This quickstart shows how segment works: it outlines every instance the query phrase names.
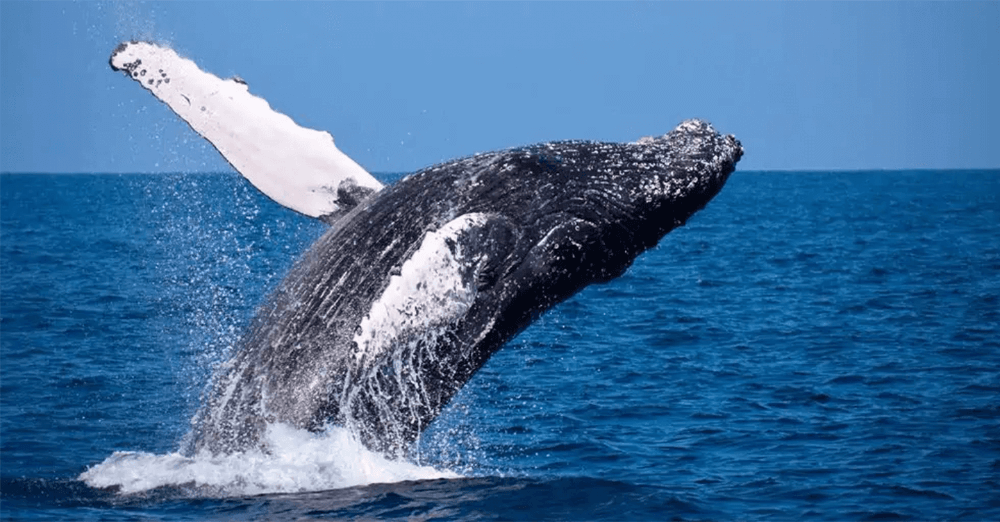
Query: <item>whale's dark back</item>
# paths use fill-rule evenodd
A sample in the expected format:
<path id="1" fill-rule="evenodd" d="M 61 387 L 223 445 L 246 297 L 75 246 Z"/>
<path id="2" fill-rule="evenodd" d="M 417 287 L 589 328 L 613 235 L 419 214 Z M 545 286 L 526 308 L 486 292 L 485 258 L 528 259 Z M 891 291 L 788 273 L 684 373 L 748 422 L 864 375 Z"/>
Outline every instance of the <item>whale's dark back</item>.
<path id="1" fill-rule="evenodd" d="M 706 123 L 686 122 L 666 136 L 628 144 L 557 142 L 470 157 L 429 168 L 410 176 L 365 201 L 333 225 L 303 256 L 257 315 L 236 356 L 215 379 L 210 396 L 197 421 L 194 449 L 228 452 L 257 443 L 265 423 L 277 421 L 315 430 L 330 421 L 351 427 L 369 448 L 399 454 L 437 415 L 456 391 L 506 342 L 546 310 L 593 282 L 607 281 L 621 274 L 637 256 L 705 205 L 720 190 L 743 152 L 732 136 L 720 136 Z M 375 319 L 394 279 L 406 278 L 407 261 L 426 253 L 434 233 L 444 230 L 457 230 L 450 235 L 439 232 L 447 259 L 458 259 L 463 295 L 415 296 L 448 308 L 450 298 L 462 303 L 445 321 L 429 310 L 426 327 L 415 328 L 422 318 L 409 318 L 390 329 Z M 384 340 L 376 348 L 361 348 L 361 338 L 374 334 Z M 382 333 L 358 333 L 374 324 L 381 325 Z"/>

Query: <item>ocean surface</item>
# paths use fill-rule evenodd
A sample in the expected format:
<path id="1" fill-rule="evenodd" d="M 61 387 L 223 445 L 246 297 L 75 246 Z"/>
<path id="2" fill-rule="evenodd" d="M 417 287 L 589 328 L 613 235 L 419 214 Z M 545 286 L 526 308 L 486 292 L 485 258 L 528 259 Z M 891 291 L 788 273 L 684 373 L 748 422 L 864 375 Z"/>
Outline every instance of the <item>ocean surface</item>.
<path id="1" fill-rule="evenodd" d="M 409 462 L 393 462 L 366 451 L 339 427 L 315 434 L 275 424 L 267 431 L 272 450 L 216 458 L 178 454 L 212 369 L 227 359 L 257 306 L 325 226 L 275 205 L 231 173 L 167 175 L 0 175 L 0 517 L 4 520 L 224 520 L 415 519 L 466 520 L 1000 520 L 1000 171 L 880 171 L 876 172 L 737 172 L 710 206 L 637 260 L 623 278 L 591 287 L 551 311 L 494 356 L 419 441 Z"/>

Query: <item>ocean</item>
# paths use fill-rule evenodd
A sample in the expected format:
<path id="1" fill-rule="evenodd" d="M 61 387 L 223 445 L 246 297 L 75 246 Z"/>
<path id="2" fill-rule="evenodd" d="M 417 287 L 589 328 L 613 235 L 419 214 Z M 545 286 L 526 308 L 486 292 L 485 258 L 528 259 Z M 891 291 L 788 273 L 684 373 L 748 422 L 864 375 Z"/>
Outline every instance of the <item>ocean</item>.
<path id="1" fill-rule="evenodd" d="M 1000 171 L 736 172 L 716 199 L 611 283 L 589 287 L 551 311 L 493 356 L 421 438 L 408 461 L 390 461 L 369 452 L 339 427 L 314 434 L 275 424 L 267 431 L 272 450 L 214 458 L 178 454 L 212 372 L 229 357 L 258 305 L 325 225 L 273 204 L 233 173 L 102 175 L 0 174 L 0 518 L 7 520 L 227 520 L 417 519 L 424 520 L 1000 520 Z"/>

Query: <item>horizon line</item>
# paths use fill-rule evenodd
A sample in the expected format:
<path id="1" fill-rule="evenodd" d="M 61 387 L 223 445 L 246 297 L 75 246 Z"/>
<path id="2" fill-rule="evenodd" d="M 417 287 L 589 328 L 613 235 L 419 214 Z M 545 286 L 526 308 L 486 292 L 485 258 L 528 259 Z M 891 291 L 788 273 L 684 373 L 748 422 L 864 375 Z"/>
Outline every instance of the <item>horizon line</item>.
<path id="1" fill-rule="evenodd" d="M 988 172 L 995 171 L 1000 172 L 1000 166 L 994 167 L 931 168 L 859 168 L 837 169 L 737 169 L 732 173 L 752 173 L 756 174 L 779 173 L 824 174 L 878 172 L 971 172 L 983 171 Z M 194 175 L 239 174 L 236 170 L 206 170 L 204 171 L 146 171 L 142 172 L 126 171 L 114 172 L 110 171 L 96 172 L 77 171 L 73 172 L 64 171 L 60 172 L 48 171 L 0 171 L 0 175 L 165 175 L 188 174 Z M 420 172 L 419 170 L 411 171 L 372 171 L 371 175 L 386 175 L 390 176 Z"/>

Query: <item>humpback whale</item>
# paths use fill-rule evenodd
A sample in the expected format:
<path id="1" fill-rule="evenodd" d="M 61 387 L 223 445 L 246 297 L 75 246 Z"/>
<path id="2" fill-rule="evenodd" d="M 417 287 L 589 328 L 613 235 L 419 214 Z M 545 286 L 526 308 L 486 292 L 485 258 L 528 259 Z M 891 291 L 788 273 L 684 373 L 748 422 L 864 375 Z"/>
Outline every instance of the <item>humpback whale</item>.
<path id="1" fill-rule="evenodd" d="M 258 444 L 266 424 L 275 421 L 318 431 L 330 422 L 347 427 L 368 447 L 399 458 L 492 354 L 543 313 L 590 284 L 607 282 L 621 275 L 637 257 L 700 210 L 720 191 L 744 152 L 739 141 L 698 120 L 686 120 L 666 134 L 626 143 L 558 141 L 478 154 L 423 169 L 386 188 L 336 148 L 329 134 L 300 127 L 250 93 L 245 81 L 219 79 L 169 49 L 143 41 L 119 45 L 110 58 L 111 66 L 139 82 L 213 144 L 240 173 L 276 202 L 332 225 L 303 255 L 260 308 L 232 358 L 216 373 L 193 427 L 191 451 L 233 452 Z"/>

